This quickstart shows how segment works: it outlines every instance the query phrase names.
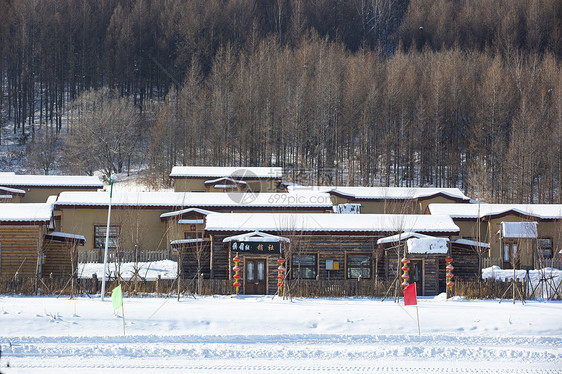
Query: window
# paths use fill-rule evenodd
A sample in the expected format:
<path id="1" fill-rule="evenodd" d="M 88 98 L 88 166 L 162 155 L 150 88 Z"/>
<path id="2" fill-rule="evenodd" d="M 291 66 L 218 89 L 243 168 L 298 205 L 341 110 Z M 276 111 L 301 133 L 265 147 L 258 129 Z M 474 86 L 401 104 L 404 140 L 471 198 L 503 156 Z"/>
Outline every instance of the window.
<path id="1" fill-rule="evenodd" d="M 553 258 L 553 242 L 551 238 L 539 238 L 538 241 L 538 254 L 540 258 L 549 259 Z"/>
<path id="2" fill-rule="evenodd" d="M 184 231 L 184 239 L 198 239 L 203 237 L 203 235 L 202 231 Z"/>
<path id="3" fill-rule="evenodd" d="M 94 249 L 105 249 L 106 230 L 106 226 L 94 226 Z M 119 234 L 120 230 L 119 226 L 110 226 L 109 231 L 108 249 L 116 249 L 119 244 Z"/>
<path id="4" fill-rule="evenodd" d="M 367 254 L 347 254 L 347 279 L 356 279 L 360 277 L 363 279 L 369 279 L 371 276 L 371 255 Z"/>
<path id="5" fill-rule="evenodd" d="M 307 254 L 305 255 L 292 255 L 292 279 L 316 279 L 317 273 L 317 254 Z"/>

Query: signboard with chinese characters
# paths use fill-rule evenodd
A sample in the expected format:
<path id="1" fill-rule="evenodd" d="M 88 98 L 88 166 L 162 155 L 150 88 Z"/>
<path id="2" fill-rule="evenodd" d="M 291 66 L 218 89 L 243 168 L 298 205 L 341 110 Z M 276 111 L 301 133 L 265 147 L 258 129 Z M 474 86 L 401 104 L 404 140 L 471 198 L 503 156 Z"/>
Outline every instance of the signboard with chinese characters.
<path id="1" fill-rule="evenodd" d="M 239 252 L 240 255 L 245 253 L 252 254 L 281 254 L 281 249 L 280 242 L 273 242 L 251 241 L 230 241 L 230 250 L 233 252 Z"/>

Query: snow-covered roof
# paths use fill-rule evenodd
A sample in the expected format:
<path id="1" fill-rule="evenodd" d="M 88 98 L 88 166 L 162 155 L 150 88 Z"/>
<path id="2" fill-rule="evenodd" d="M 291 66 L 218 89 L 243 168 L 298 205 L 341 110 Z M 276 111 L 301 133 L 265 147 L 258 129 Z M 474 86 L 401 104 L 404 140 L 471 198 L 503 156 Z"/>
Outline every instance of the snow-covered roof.
<path id="1" fill-rule="evenodd" d="M 438 232 L 457 233 L 459 229 L 448 216 L 414 215 L 372 214 L 348 215 L 313 213 L 309 214 L 299 213 L 216 213 L 206 216 L 206 230 L 232 232 L 242 231 L 291 232 L 390 232 L 403 231 L 432 232 Z"/>
<path id="2" fill-rule="evenodd" d="M 212 207 L 234 208 L 309 208 L 332 209 L 331 197 L 327 194 L 302 194 L 280 193 L 231 193 L 171 192 L 117 192 L 113 191 L 112 206 L 119 206 L 156 207 L 171 208 L 176 207 L 180 208 L 187 207 L 214 208 Z M 55 205 L 56 207 L 73 206 L 109 206 L 109 192 L 82 192 L 72 191 L 61 193 Z"/>
<path id="3" fill-rule="evenodd" d="M 232 178 L 228 177 L 220 177 L 222 178 L 217 178 L 212 180 L 208 180 L 203 183 L 208 184 L 214 184 L 222 181 L 227 182 L 231 182 L 234 184 L 241 184 L 245 185 L 248 184 L 244 181 L 240 180 L 236 180 Z"/>
<path id="4" fill-rule="evenodd" d="M 413 254 L 448 254 L 448 239 L 442 238 L 412 238 L 407 240 L 407 249 L 408 253 Z"/>
<path id="5" fill-rule="evenodd" d="M 439 194 L 448 196 L 454 199 L 459 199 L 468 202 L 470 199 L 462 193 L 461 189 L 455 188 L 443 188 L 407 187 L 360 187 L 338 186 L 309 186 L 296 185 L 287 187 L 290 192 L 307 191 L 326 192 L 334 194 L 342 195 L 349 198 L 361 200 L 399 199 L 403 200 L 408 199 L 416 199 L 429 198 Z"/>
<path id="6" fill-rule="evenodd" d="M 334 187 L 330 192 L 356 199 L 414 199 L 427 198 L 441 194 L 455 199 L 459 199 L 467 201 L 470 200 L 457 188 L 443 188 L 407 187 Z"/>
<path id="7" fill-rule="evenodd" d="M 32 187 L 83 187 L 102 188 L 103 184 L 97 176 L 65 176 L 43 175 L 28 175 L 0 174 L 0 186 Z"/>
<path id="8" fill-rule="evenodd" d="M 490 216 L 500 215 L 512 211 L 523 215 L 532 216 L 543 219 L 562 219 L 562 204 L 439 204 L 428 204 L 429 212 L 433 215 L 448 215 L 454 218 L 471 218 L 475 219 Z"/>
<path id="9" fill-rule="evenodd" d="M 171 217 L 180 216 L 191 212 L 198 213 L 203 215 L 207 215 L 215 212 L 212 211 L 203 209 L 195 208 L 186 208 L 188 209 L 183 209 L 171 212 L 161 214 L 159 218 L 167 218 Z"/>
<path id="10" fill-rule="evenodd" d="M 193 177 L 191 178 L 202 177 L 217 178 L 224 177 L 247 178 L 273 178 L 277 179 L 282 177 L 283 171 L 282 167 L 221 167 L 199 166 L 174 166 L 170 174 L 170 178 Z"/>
<path id="11" fill-rule="evenodd" d="M 538 238 L 537 227 L 537 222 L 501 222 L 501 236 L 504 238 Z"/>
<path id="12" fill-rule="evenodd" d="M 379 239 L 377 240 L 377 244 L 383 244 L 394 243 L 399 241 L 403 241 L 412 238 L 432 238 L 432 237 L 424 234 L 413 232 L 406 232 L 398 234 L 397 234 Z"/>
<path id="13" fill-rule="evenodd" d="M 48 197 L 46 203 L 51 204 L 55 204 L 55 203 L 57 200 L 58 196 L 56 195 L 52 195 Z"/>
<path id="14" fill-rule="evenodd" d="M 4 191 L 9 193 L 16 194 L 24 195 L 26 192 L 25 190 L 12 188 L 1 186 L 0 187 L 0 191 Z"/>
<path id="15" fill-rule="evenodd" d="M 170 244 L 173 245 L 186 244 L 199 243 L 204 242 L 204 239 L 200 238 L 195 238 L 197 239 L 184 239 L 171 241 Z"/>
<path id="16" fill-rule="evenodd" d="M 53 205 L 44 203 L 8 203 L 0 205 L 0 223 L 19 222 L 50 222 L 52 217 Z"/>
<path id="17" fill-rule="evenodd" d="M 473 240 L 460 238 L 454 240 L 453 243 L 473 247 L 475 247 L 490 248 L 490 244 L 485 242 L 480 242 Z"/>
<path id="18" fill-rule="evenodd" d="M 283 237 L 265 233 L 258 231 L 253 232 L 240 234 L 223 239 L 223 242 L 239 241 L 250 242 L 278 242 L 282 241 L 286 242 L 290 242 L 290 239 Z"/>
<path id="19" fill-rule="evenodd" d="M 68 240 L 76 240 L 82 242 L 80 243 L 85 243 L 86 241 L 85 237 L 81 235 L 67 233 L 61 232 L 52 232 L 48 234 L 47 233 L 46 237 L 54 239 L 58 239 L 63 241 Z"/>
<path id="20" fill-rule="evenodd" d="M 180 219 L 179 221 L 178 219 L 178 224 L 202 224 L 204 223 L 204 219 Z"/>

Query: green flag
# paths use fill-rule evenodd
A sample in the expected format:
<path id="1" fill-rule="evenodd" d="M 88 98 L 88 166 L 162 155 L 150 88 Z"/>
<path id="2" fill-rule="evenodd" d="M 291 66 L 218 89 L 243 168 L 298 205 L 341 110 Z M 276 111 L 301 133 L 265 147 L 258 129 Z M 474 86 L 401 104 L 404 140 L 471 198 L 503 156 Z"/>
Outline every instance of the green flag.
<path id="1" fill-rule="evenodd" d="M 121 285 L 119 285 L 112 291 L 111 300 L 112 298 L 112 303 L 114 310 L 115 310 L 123 306 L 123 302 Z"/>

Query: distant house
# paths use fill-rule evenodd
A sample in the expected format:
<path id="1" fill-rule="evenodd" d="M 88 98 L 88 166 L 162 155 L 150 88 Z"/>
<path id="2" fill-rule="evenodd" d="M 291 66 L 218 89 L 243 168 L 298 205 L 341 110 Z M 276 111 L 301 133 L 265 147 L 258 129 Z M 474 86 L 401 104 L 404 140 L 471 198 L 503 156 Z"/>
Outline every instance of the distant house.
<path id="1" fill-rule="evenodd" d="M 250 213 L 231 214 L 214 213 L 205 216 L 205 233 L 210 238 L 209 251 L 206 258 L 209 276 L 215 279 L 232 279 L 233 258 L 237 253 L 242 260 L 240 264 L 243 282 L 242 292 L 249 293 L 270 294 L 276 291 L 277 259 L 281 253 L 286 259 L 290 279 L 326 280 L 373 279 L 377 276 L 386 277 L 383 253 L 377 246 L 377 240 L 399 232 L 416 232 L 428 235 L 448 238 L 458 234 L 459 230 L 450 218 L 425 215 L 359 214 Z M 288 239 L 288 242 L 278 247 L 264 239 L 265 244 L 261 250 L 250 247 L 250 251 L 233 248 L 228 239 L 234 236 L 249 233 L 261 233 Z M 270 244 L 275 251 L 268 251 Z M 185 273 L 186 278 L 194 275 Z M 421 262 L 422 270 L 425 265 Z M 193 243 L 192 248 L 197 249 Z"/>
<path id="2" fill-rule="evenodd" d="M 73 257 L 71 251 L 77 245 L 83 245 L 84 239 L 78 236 L 59 232 L 51 232 L 54 228 L 53 205 L 45 203 L 31 203 L 27 204 L 2 204 L 0 208 L 0 277 L 8 277 L 63 276 L 69 276 L 76 267 L 77 257 Z"/>
<path id="3" fill-rule="evenodd" d="M 279 167 L 218 167 L 196 166 L 174 166 L 170 174 L 170 178 L 173 183 L 175 192 L 242 192 L 246 191 L 261 192 L 277 192 L 282 179 L 283 169 Z"/>
<path id="4" fill-rule="evenodd" d="M 423 214 L 430 203 L 469 203 L 470 199 L 466 196 L 457 188 L 386 187 L 350 187 L 328 186 L 313 186 L 315 187 L 294 185 L 287 188 L 287 189 L 294 192 L 311 190 L 328 193 L 333 196 L 335 205 L 344 204 L 359 204 L 361 213 L 374 214 Z"/>
<path id="5" fill-rule="evenodd" d="M 130 252 L 134 250 L 155 251 L 164 251 L 170 248 L 170 241 L 185 239 L 186 233 L 203 231 L 199 224 L 188 223 L 195 211 L 239 212 L 329 212 L 333 209 L 329 194 L 320 194 L 228 193 L 154 192 L 113 192 L 111 223 L 109 237 L 109 247 L 113 252 Z M 62 231 L 83 235 L 87 239 L 83 250 L 101 261 L 102 251 L 105 245 L 107 215 L 109 204 L 109 192 L 62 192 L 55 203 L 55 211 Z"/>
<path id="6" fill-rule="evenodd" d="M 434 215 L 449 215 L 461 230 L 457 238 L 474 241 L 473 247 L 483 248 L 478 242 L 485 242 L 488 256 L 504 268 L 532 268 L 545 266 L 550 261 L 560 257 L 558 253 L 562 245 L 562 204 L 430 204 L 427 209 L 427 213 Z"/>
<path id="7" fill-rule="evenodd" d="M 24 203 L 46 203 L 48 196 L 57 195 L 64 191 L 96 191 L 104 187 L 103 183 L 96 176 L 64 176 L 42 175 L 26 175 L 6 174 L 2 173 L 0 176 L 0 187 L 23 191 L 23 195 L 19 195 L 19 202 Z M 7 195 L 5 192 L 0 189 L 0 194 Z"/>
<path id="8" fill-rule="evenodd" d="M 0 186 L 0 203 L 20 203 L 23 197 L 25 196 L 26 192 L 27 191 L 19 189 L 4 187 Z"/>

